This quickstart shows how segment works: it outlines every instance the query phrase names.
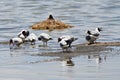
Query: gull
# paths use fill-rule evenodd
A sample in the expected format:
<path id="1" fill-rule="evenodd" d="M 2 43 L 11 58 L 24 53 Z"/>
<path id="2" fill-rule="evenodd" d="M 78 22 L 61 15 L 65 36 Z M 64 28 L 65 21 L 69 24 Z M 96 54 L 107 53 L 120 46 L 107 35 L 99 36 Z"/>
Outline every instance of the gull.
<path id="1" fill-rule="evenodd" d="M 62 39 L 59 43 L 61 48 L 64 50 L 62 51 L 66 50 L 67 51 L 69 47 L 70 49 L 69 41 Z"/>
<path id="2" fill-rule="evenodd" d="M 25 39 L 26 42 L 31 42 L 31 46 L 32 44 L 33 46 L 38 39 L 37 36 L 33 33 L 29 33 L 31 34 L 26 38 Z"/>
<path id="3" fill-rule="evenodd" d="M 60 41 L 64 42 L 64 41 L 67 42 L 67 43 L 69 46 L 70 48 L 72 43 L 73 42 L 79 38 L 72 37 L 74 36 L 66 35 L 64 35 L 58 38 L 58 42 L 62 43 Z M 61 40 L 65 40 L 63 41 Z"/>
<path id="4" fill-rule="evenodd" d="M 9 42 L 10 49 L 19 47 L 23 42 L 23 40 L 21 38 L 17 37 L 10 39 Z"/>
<path id="5" fill-rule="evenodd" d="M 18 37 L 23 39 L 23 40 L 27 37 L 29 36 L 30 32 L 27 30 L 23 30 L 18 33 Z"/>
<path id="6" fill-rule="evenodd" d="M 90 44 L 94 44 L 95 42 L 95 41 L 99 38 L 93 35 L 88 35 L 87 34 L 86 39 L 89 43 Z"/>
<path id="7" fill-rule="evenodd" d="M 52 38 L 49 34 L 45 33 L 41 33 L 38 38 L 38 40 L 43 42 L 43 45 L 47 46 L 47 42 L 50 40 L 52 40 Z"/>
<path id="8" fill-rule="evenodd" d="M 86 39 L 89 43 L 90 44 L 94 44 L 97 39 L 99 38 L 100 32 L 101 30 L 102 32 L 102 28 L 96 28 L 95 31 L 89 31 L 88 29 L 87 34 L 89 34 L 85 37 Z"/>
<path id="9" fill-rule="evenodd" d="M 95 31 L 92 31 L 88 30 L 87 33 L 88 35 L 92 35 L 98 37 L 99 36 L 101 31 L 102 31 L 102 28 L 96 28 Z"/>

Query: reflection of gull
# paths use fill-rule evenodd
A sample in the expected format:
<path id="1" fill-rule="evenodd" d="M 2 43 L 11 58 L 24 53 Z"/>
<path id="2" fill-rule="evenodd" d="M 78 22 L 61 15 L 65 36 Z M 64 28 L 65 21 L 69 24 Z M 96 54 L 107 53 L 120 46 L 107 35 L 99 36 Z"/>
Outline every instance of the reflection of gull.
<path id="1" fill-rule="evenodd" d="M 67 58 L 65 58 L 62 62 L 62 66 L 74 66 L 74 64 L 72 60 L 71 59 L 73 58 L 69 57 Z"/>
<path id="2" fill-rule="evenodd" d="M 101 63 L 102 61 L 102 57 L 99 55 L 88 55 L 88 59 L 93 59 L 97 62 L 95 63 Z"/>
<path id="3" fill-rule="evenodd" d="M 102 62 L 102 58 L 100 56 L 96 56 L 96 63 L 101 63 Z"/>

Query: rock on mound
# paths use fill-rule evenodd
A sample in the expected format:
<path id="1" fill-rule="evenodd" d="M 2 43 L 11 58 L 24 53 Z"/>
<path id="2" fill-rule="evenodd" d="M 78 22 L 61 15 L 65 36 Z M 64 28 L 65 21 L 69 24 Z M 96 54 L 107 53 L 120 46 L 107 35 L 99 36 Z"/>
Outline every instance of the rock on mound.
<path id="1" fill-rule="evenodd" d="M 33 29 L 42 30 L 48 30 L 61 29 L 69 28 L 74 27 L 68 24 L 66 24 L 60 21 L 54 19 L 52 15 L 49 15 L 48 19 L 44 21 L 34 24 L 30 27 Z"/>

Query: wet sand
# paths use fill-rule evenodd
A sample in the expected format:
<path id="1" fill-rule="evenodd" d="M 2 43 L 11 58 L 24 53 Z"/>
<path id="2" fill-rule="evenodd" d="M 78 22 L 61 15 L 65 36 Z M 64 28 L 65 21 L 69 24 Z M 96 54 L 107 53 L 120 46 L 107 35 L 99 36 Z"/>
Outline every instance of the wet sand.
<path id="1" fill-rule="evenodd" d="M 64 58 L 67 57 L 74 57 L 82 55 L 87 55 L 94 54 L 98 53 L 102 51 L 110 51 L 114 50 L 110 47 L 113 46 L 120 46 L 120 42 L 95 42 L 97 43 L 88 45 L 88 43 L 86 43 L 74 45 L 72 47 L 70 50 L 71 51 L 64 51 L 64 53 L 61 49 L 61 51 L 51 52 L 45 52 L 38 54 L 40 53 L 36 54 L 31 54 L 29 55 L 36 56 L 45 56 L 56 57 L 60 57 L 55 60 L 57 61 L 58 60 L 62 61 L 60 60 L 63 60 L 63 56 Z M 5 44 L 5 45 L 9 43 L 7 42 L 0 42 L 0 44 Z"/>
<path id="2" fill-rule="evenodd" d="M 60 58 L 67 57 L 74 57 L 82 55 L 87 55 L 94 54 L 98 53 L 97 54 L 101 52 L 102 51 L 111 51 L 114 49 L 110 47 L 113 46 L 120 46 L 120 42 L 97 42 L 94 44 L 89 45 L 86 43 L 75 45 L 73 45 L 72 49 L 70 51 L 66 51 L 62 52 L 64 51 L 54 52 L 48 52 L 40 54 L 31 54 L 34 56 L 47 56 L 56 57 L 60 57 L 58 60 L 62 60 Z"/>
<path id="3" fill-rule="evenodd" d="M 78 47 L 81 46 L 86 46 L 84 47 L 89 46 L 120 46 L 120 42 L 95 42 L 97 43 L 88 45 L 88 43 L 79 44 L 77 45 L 73 45 Z M 0 44 L 6 44 L 10 43 L 6 41 L 4 42 L 0 42 Z"/>
<path id="4" fill-rule="evenodd" d="M 52 57 L 53 56 L 62 57 L 63 55 L 69 57 L 74 57 L 79 55 L 82 54 L 82 55 L 87 54 L 94 53 L 102 51 L 112 50 L 113 49 L 108 46 L 120 46 L 120 42 L 97 42 L 94 44 L 88 45 L 88 43 L 79 44 L 75 45 L 73 45 L 72 49 L 69 50 L 71 51 L 64 51 L 64 53 L 61 49 L 61 51 L 51 52 L 45 52 L 41 54 L 33 54 L 31 55 L 36 55 L 39 56 L 37 55 L 42 56 L 51 56 Z M 3 44 L 8 45 L 8 42 L 0 42 L 0 44 Z"/>

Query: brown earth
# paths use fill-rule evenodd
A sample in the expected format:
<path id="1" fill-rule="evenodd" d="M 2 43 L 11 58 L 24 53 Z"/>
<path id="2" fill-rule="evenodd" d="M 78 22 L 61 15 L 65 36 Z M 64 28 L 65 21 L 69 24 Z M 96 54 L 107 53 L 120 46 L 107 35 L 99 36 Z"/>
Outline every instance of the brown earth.
<path id="1" fill-rule="evenodd" d="M 52 15 L 49 15 L 48 19 L 41 22 L 39 22 L 35 24 L 32 25 L 31 28 L 37 30 L 48 30 L 61 29 L 69 28 L 74 27 L 70 25 L 62 22 L 58 20 L 55 20 Z"/>

